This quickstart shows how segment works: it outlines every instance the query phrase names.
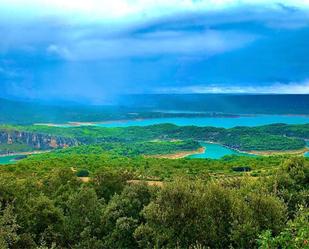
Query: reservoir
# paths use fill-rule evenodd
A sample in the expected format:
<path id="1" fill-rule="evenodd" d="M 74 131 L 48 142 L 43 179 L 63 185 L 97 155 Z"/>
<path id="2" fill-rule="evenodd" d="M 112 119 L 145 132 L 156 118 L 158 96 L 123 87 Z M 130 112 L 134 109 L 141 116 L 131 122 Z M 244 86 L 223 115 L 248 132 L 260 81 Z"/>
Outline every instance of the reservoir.
<path id="1" fill-rule="evenodd" d="M 219 159 L 225 156 L 230 155 L 255 156 L 247 153 L 242 153 L 232 149 L 230 149 L 226 147 L 219 144 L 209 143 L 201 143 L 202 146 L 206 148 L 205 152 L 200 154 L 195 154 L 188 157 L 189 158 L 204 158 L 215 159 Z"/>
<path id="2" fill-rule="evenodd" d="M 180 126 L 187 126 L 191 125 L 203 127 L 204 126 L 209 126 L 225 128 L 230 128 L 238 126 L 247 126 L 249 127 L 265 125 L 277 123 L 292 124 L 309 124 L 309 116 L 278 115 L 255 115 L 251 116 L 231 117 L 203 117 L 183 118 L 179 117 L 175 118 L 166 118 L 144 119 L 132 120 L 114 121 L 110 121 L 94 125 L 104 127 L 118 127 L 141 126 L 153 125 L 157 124 L 168 123 L 174 124 Z"/>
<path id="3" fill-rule="evenodd" d="M 17 155 L 13 155 L 11 156 L 6 156 L 0 157 L 0 165 L 7 164 L 12 164 L 16 162 L 16 161 L 13 159 L 17 157 Z"/>

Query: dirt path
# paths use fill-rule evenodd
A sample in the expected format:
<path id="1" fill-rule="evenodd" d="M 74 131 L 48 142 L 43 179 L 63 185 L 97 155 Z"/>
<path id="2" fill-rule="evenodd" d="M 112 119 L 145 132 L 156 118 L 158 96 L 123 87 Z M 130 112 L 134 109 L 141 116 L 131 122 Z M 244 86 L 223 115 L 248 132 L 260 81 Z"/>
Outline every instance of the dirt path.
<path id="1" fill-rule="evenodd" d="M 139 180 L 130 180 L 128 181 L 127 182 L 127 183 L 134 184 L 140 184 L 144 183 L 148 185 L 149 186 L 154 186 L 161 187 L 163 186 L 163 182 L 161 181 L 155 181 Z"/>

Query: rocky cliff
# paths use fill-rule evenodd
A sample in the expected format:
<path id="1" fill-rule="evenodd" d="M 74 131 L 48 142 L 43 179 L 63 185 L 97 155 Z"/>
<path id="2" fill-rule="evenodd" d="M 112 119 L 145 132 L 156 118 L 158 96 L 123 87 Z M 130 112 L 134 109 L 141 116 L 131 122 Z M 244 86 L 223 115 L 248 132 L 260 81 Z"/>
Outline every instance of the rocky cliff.
<path id="1" fill-rule="evenodd" d="M 30 132 L 10 131 L 0 131 L 0 145 L 6 145 L 23 144 L 28 146 L 36 150 L 45 150 L 57 148 L 61 148 L 78 145 L 79 143 L 76 139 L 64 137 L 55 136 L 44 134 L 34 133 Z M 17 151 L 9 151 L 12 152 L 19 152 Z"/>

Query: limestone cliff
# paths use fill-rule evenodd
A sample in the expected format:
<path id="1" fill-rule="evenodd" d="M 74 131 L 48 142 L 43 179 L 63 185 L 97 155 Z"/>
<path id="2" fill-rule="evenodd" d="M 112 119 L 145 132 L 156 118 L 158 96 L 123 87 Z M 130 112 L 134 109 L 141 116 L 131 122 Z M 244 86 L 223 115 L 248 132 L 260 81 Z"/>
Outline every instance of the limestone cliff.
<path id="1" fill-rule="evenodd" d="M 76 139 L 72 138 L 55 136 L 44 134 L 34 133 L 30 132 L 10 131 L 0 131 L 0 145 L 19 144 L 24 144 L 36 150 L 45 150 L 57 148 L 61 148 L 78 145 L 79 143 Z M 19 152 L 17 151 L 9 151 L 12 152 Z"/>

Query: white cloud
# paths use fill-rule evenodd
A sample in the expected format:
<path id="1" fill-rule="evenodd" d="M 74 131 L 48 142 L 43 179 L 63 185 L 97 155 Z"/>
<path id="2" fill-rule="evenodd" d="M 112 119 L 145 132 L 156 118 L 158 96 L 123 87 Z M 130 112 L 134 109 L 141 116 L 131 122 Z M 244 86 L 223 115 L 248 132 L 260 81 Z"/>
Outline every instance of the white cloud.
<path id="1" fill-rule="evenodd" d="M 70 52 L 67 48 L 56 45 L 54 44 L 52 44 L 48 46 L 47 51 L 48 53 L 52 54 L 68 59 L 72 59 L 72 56 Z"/>
<path id="2" fill-rule="evenodd" d="M 273 8 L 280 8 L 279 3 L 289 6 L 304 8 L 309 8 L 309 0 L 241 0 L 200 0 L 196 1 L 192 0 L 109 0 L 23 0 L 0 0 L 0 10 L 2 15 L 17 15 L 19 19 L 25 16 L 53 16 L 68 17 L 72 20 L 79 21 L 83 20 L 92 21 L 108 21 L 123 20 L 129 22 L 138 19 L 144 20 L 148 18 L 152 18 L 164 15 L 169 15 L 176 12 L 209 11 L 219 10 L 236 7 L 244 5 L 264 5 Z"/>
<path id="3" fill-rule="evenodd" d="M 205 86 L 201 85 L 196 85 L 198 86 L 193 85 L 184 87 L 178 87 L 172 88 L 174 87 L 162 88 L 158 89 L 154 92 L 161 93 L 175 93 L 179 94 L 192 93 L 235 93 L 258 94 L 309 94 L 309 79 L 302 82 L 292 82 L 287 84 L 279 83 L 270 84 L 265 86 L 260 86 L 254 85 L 250 86 L 224 85 L 213 84 Z"/>
<path id="4" fill-rule="evenodd" d="M 137 37 L 128 37 L 113 39 L 88 39 L 72 42 L 66 46 L 61 47 L 54 44 L 50 45 L 47 49 L 48 53 L 57 55 L 67 60 L 77 61 L 92 60 L 141 56 L 148 56 L 164 54 L 180 54 L 180 55 L 201 53 L 206 56 L 211 56 L 240 48 L 254 41 L 259 38 L 259 36 L 245 33 L 228 31 L 215 31 L 207 30 L 201 33 L 179 32 L 155 32 L 150 34 L 144 34 Z"/>

